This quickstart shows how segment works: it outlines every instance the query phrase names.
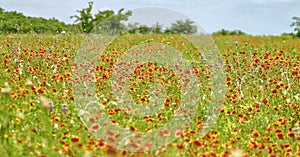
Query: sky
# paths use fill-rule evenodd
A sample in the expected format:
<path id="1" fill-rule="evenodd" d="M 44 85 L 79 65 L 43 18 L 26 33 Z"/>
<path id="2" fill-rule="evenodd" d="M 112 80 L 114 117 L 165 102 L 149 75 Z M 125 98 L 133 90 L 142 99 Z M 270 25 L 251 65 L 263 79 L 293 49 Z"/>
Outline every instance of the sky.
<path id="1" fill-rule="evenodd" d="M 285 32 L 289 33 L 293 30 L 290 26 L 293 16 L 300 17 L 300 0 L 94 0 L 94 13 L 103 10 L 114 10 L 116 11 L 122 8 L 126 10 L 142 10 L 138 8 L 149 7 L 156 7 L 168 9 L 171 9 L 175 16 L 183 15 L 190 18 L 202 27 L 206 32 L 210 33 L 221 30 L 222 28 L 230 30 L 241 30 L 247 34 L 258 35 L 279 35 Z M 22 12 L 24 15 L 38 17 L 50 18 L 54 17 L 67 23 L 72 23 L 75 21 L 69 17 L 78 13 L 76 11 L 88 6 L 87 5 L 89 1 L 85 0 L 0 0 L 0 7 L 8 11 L 13 11 Z M 166 21 L 172 17 L 172 15 L 159 15 L 157 10 L 153 10 L 153 16 L 158 18 L 159 20 Z M 146 17 L 140 16 L 140 20 L 144 20 L 147 19 L 147 15 L 142 14 Z M 147 12 L 147 14 L 151 14 L 151 12 Z"/>

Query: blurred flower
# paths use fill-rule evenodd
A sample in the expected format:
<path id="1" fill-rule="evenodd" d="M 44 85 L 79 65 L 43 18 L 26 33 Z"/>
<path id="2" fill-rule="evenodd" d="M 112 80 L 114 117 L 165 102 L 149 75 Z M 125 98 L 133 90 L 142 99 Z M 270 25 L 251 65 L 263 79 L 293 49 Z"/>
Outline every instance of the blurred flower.
<path id="1" fill-rule="evenodd" d="M 77 137 L 72 137 L 71 139 L 71 143 L 72 142 L 76 143 L 80 141 L 81 140 Z"/>
<path id="2" fill-rule="evenodd" d="M 54 103 L 52 101 L 50 104 L 49 110 L 52 111 L 53 111 L 54 107 Z"/>
<path id="3" fill-rule="evenodd" d="M 18 112 L 17 115 L 18 118 L 23 119 L 24 119 L 24 114 L 20 112 Z"/>
<path id="4" fill-rule="evenodd" d="M 96 130 L 97 132 L 100 127 L 100 125 L 96 123 L 95 123 L 91 126 L 91 130 L 95 132 Z"/>
<path id="5" fill-rule="evenodd" d="M 1 93 L 8 93 L 12 90 L 11 89 L 8 83 L 6 81 L 4 84 L 4 88 L 0 88 Z"/>
<path id="6" fill-rule="evenodd" d="M 85 114 L 85 111 L 81 109 L 80 111 L 79 109 L 79 115 L 81 116 Z"/>
<path id="7" fill-rule="evenodd" d="M 50 100 L 43 96 L 42 95 L 39 99 L 40 102 L 42 106 L 43 107 L 51 109 L 54 105 L 53 104 Z"/>
<path id="8" fill-rule="evenodd" d="M 244 154 L 243 150 L 238 149 L 234 149 L 234 151 L 233 149 L 231 153 L 232 157 L 243 157 L 244 155 Z"/>
<path id="9" fill-rule="evenodd" d="M 11 88 L 1 88 L 1 93 L 9 93 L 11 90 Z"/>
<path id="10" fill-rule="evenodd" d="M 298 95 L 300 94 L 294 96 L 294 97 L 297 102 L 299 100 L 299 96 Z"/>
<path id="11" fill-rule="evenodd" d="M 238 41 L 235 41 L 235 45 L 238 45 Z"/>
<path id="12" fill-rule="evenodd" d="M 280 133 L 276 134 L 276 135 L 278 139 L 282 139 L 283 140 L 285 136 L 283 133 Z"/>
<path id="13" fill-rule="evenodd" d="M 206 60 L 204 56 L 201 56 L 201 60 L 203 64 Z"/>
<path id="14" fill-rule="evenodd" d="M 182 55 L 179 55 L 179 62 L 182 63 L 183 59 Z"/>
<path id="15" fill-rule="evenodd" d="M 31 80 L 27 80 L 25 84 L 26 86 L 30 86 L 33 85 L 32 81 Z"/>
<path id="16" fill-rule="evenodd" d="M 293 133 L 299 135 L 300 135 L 300 127 L 296 127 L 298 128 L 293 128 Z"/>
<path id="17" fill-rule="evenodd" d="M 65 104 L 63 104 L 62 107 L 62 111 L 63 113 L 67 113 L 68 109 L 67 105 Z"/>
<path id="18" fill-rule="evenodd" d="M 53 127 L 56 129 L 58 128 L 58 124 L 55 123 Z"/>

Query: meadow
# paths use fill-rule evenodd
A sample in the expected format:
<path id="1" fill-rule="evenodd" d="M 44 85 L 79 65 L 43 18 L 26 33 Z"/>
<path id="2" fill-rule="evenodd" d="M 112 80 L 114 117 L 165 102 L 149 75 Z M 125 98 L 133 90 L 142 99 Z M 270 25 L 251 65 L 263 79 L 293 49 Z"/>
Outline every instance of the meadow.
<path id="1" fill-rule="evenodd" d="M 221 54 L 224 66 L 225 76 L 223 81 L 226 85 L 222 106 L 218 109 L 219 117 L 207 134 L 200 136 L 196 133 L 203 128 L 205 112 L 197 111 L 191 126 L 179 133 L 177 138 L 171 143 L 166 144 L 162 148 L 143 152 L 131 152 L 124 150 L 119 150 L 107 145 L 103 141 L 96 138 L 91 132 L 101 127 L 93 123 L 98 119 L 90 116 L 87 120 L 91 122 L 91 126 L 85 125 L 80 117 L 80 112 L 75 104 L 76 100 L 74 93 L 74 68 L 74 62 L 86 35 L 64 34 L 49 35 L 45 34 L 1 34 L 0 39 L 0 85 L 1 89 L 0 98 L 0 152 L 2 157 L 27 156 L 53 157 L 58 156 L 153 156 L 232 156 L 236 157 L 247 156 L 300 156 L 300 110 L 299 106 L 300 98 L 300 39 L 287 36 L 223 36 L 215 35 L 213 38 Z M 148 83 L 152 83 L 156 80 L 163 84 L 169 84 L 170 90 L 167 94 L 176 93 L 180 89 L 172 72 L 153 63 L 140 68 L 133 76 L 137 81 L 132 80 L 132 89 L 129 93 L 137 103 L 142 104 L 151 100 L 139 93 L 147 93 L 149 89 Z M 131 117 L 127 112 L 113 105 L 107 105 L 104 114 L 113 119 L 114 123 L 121 127 L 129 127 L 131 131 L 140 131 L 145 132 L 168 123 L 174 112 L 170 110 L 163 112 L 158 116 L 146 116 L 142 119 Z M 96 78 L 99 93 L 110 98 L 111 84 L 107 82 L 110 65 L 106 64 L 95 68 L 99 77 Z M 193 66 L 193 70 L 197 75 L 201 84 L 205 85 L 210 75 L 209 68 L 200 64 Z M 174 104 L 174 108 L 179 106 L 178 100 L 180 96 L 174 95 L 163 105 L 167 108 Z M 123 50 L 116 47 L 112 47 L 107 58 L 100 58 L 108 63 L 116 61 L 108 56 L 112 52 L 115 56 Z M 205 95 L 209 96 L 208 86 L 199 86 L 199 97 Z M 109 100 L 105 99 L 98 103 L 103 104 L 109 104 Z M 164 78 L 159 73 L 173 76 Z M 137 89 L 145 84 L 145 89 Z M 201 108 L 208 108 L 199 104 Z M 189 55 L 196 58 L 200 56 Z M 123 47 L 120 40 L 120 45 L 115 45 Z"/>

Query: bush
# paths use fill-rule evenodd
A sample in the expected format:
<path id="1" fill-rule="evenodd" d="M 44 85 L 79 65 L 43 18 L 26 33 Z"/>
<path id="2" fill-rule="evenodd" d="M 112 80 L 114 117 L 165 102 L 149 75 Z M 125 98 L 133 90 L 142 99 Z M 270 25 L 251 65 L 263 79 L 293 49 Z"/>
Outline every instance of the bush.
<path id="1" fill-rule="evenodd" d="M 230 35 L 246 35 L 246 33 L 245 33 L 240 30 L 235 30 L 231 31 L 224 29 L 220 29 L 222 30 L 212 33 L 215 35 L 221 35 L 225 36 Z"/>
<path id="2" fill-rule="evenodd" d="M 39 33 L 55 33 L 63 31 L 74 31 L 74 27 L 71 25 L 66 24 L 54 18 L 48 19 L 43 18 L 29 17 L 15 11 L 5 12 L 4 9 L 0 8 L 0 23 L 1 21 L 0 28 L 0 32 L 3 33 L 28 33 L 32 32 Z"/>

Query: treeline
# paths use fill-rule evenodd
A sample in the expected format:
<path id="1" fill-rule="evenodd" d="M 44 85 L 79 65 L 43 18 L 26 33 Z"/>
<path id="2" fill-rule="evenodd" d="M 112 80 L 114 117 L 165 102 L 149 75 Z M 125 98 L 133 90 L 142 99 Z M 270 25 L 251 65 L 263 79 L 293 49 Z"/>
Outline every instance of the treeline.
<path id="1" fill-rule="evenodd" d="M 0 33 L 28 33 L 32 32 L 39 33 L 55 33 L 65 31 L 72 31 L 72 32 L 76 31 L 76 26 L 74 25 L 69 25 L 54 18 L 49 19 L 33 17 L 29 17 L 15 11 L 6 12 L 3 8 L 0 8 Z"/>
<path id="2" fill-rule="evenodd" d="M 92 15 L 93 6 L 93 2 L 89 2 L 87 7 L 77 11 L 77 15 L 69 16 L 74 20 L 74 24 L 67 24 L 58 20 L 54 18 L 49 19 L 34 17 L 29 17 L 15 11 L 6 11 L 2 8 L 0 8 L 0 33 L 60 33 L 64 32 L 73 33 L 100 33 L 109 35 L 113 35 L 125 33 L 125 32 L 133 34 L 146 34 L 150 33 L 157 34 L 167 34 L 171 33 L 186 34 L 194 34 L 198 32 L 197 27 L 194 22 L 188 19 L 175 21 L 168 27 L 164 27 L 161 24 L 157 23 L 151 26 L 146 25 L 138 23 L 128 23 L 128 18 L 132 15 L 132 11 L 126 11 L 122 8 L 116 12 L 112 10 L 108 10 L 98 11 L 98 13 Z M 231 35 L 236 34 L 236 32 L 232 32 L 225 30 L 223 30 L 214 34 Z M 239 30 L 239 34 L 246 34 L 240 31 Z"/>
<path id="3" fill-rule="evenodd" d="M 134 34 L 138 33 L 142 34 L 155 33 L 153 34 L 172 33 L 193 34 L 197 32 L 197 28 L 194 24 L 194 22 L 188 19 L 175 21 L 169 28 L 163 28 L 163 25 L 157 23 L 152 26 L 149 26 L 137 23 L 129 23 L 126 25 L 124 24 L 133 13 L 129 11 L 124 12 L 124 9 L 121 9 L 116 12 L 112 10 L 106 10 L 100 11 L 96 14 L 92 15 L 93 2 L 89 2 L 88 7 L 81 10 L 77 10 L 79 15 L 75 15 L 70 17 L 70 18 L 74 19 L 74 24 L 66 24 L 54 18 L 49 19 L 33 17 L 29 17 L 15 11 L 6 12 L 4 9 L 0 8 L 0 33 L 54 33 L 69 32 L 76 33 L 80 32 L 89 33 L 94 32 L 110 34 L 119 34 L 125 32 Z M 220 35 L 241 35 L 246 33 L 239 31 L 230 31 L 223 29 L 222 30 L 214 33 Z"/>
<path id="4" fill-rule="evenodd" d="M 131 15 L 132 15 L 132 11 L 125 11 L 124 8 L 121 9 L 116 12 L 112 10 L 104 10 L 97 13 L 93 15 L 92 12 L 93 6 L 93 2 L 89 2 L 87 7 L 77 11 L 79 15 L 71 16 L 78 27 L 82 32 L 91 33 L 91 32 L 107 34 L 111 35 L 112 34 L 118 34 L 126 32 L 134 34 L 138 33 L 142 34 L 155 33 L 170 33 L 189 34 L 193 34 L 197 33 L 197 28 L 193 21 L 188 19 L 182 20 L 178 20 L 171 24 L 170 28 L 164 28 L 161 24 L 157 23 L 152 26 L 149 26 L 137 23 L 129 23 L 125 24 L 128 20 Z"/>
<path id="5" fill-rule="evenodd" d="M 169 28 L 164 28 L 161 24 L 157 23 L 152 26 L 149 26 L 137 23 L 129 23 L 127 22 L 132 13 L 131 11 L 126 11 L 122 8 L 116 12 L 112 10 L 102 10 L 92 16 L 93 2 L 89 2 L 87 7 L 77 11 L 79 15 L 70 16 L 70 18 L 74 19 L 74 24 L 67 24 L 58 20 L 54 18 L 49 19 L 33 17 L 29 17 L 15 11 L 6 11 L 2 8 L 0 8 L 0 33 L 60 33 L 64 32 L 73 33 L 103 33 L 111 35 L 112 34 L 120 34 L 126 32 L 134 34 L 138 33 L 142 34 L 155 33 L 163 34 L 161 33 L 172 33 L 193 34 L 197 32 L 197 28 L 194 23 L 194 22 L 188 19 L 175 21 Z"/>
<path id="6" fill-rule="evenodd" d="M 69 16 L 74 20 L 74 24 L 67 24 L 58 20 L 54 18 L 49 19 L 34 17 L 29 17 L 15 11 L 6 11 L 0 7 L 0 33 L 60 33 L 64 32 L 79 33 L 89 33 L 93 32 L 97 33 L 114 34 L 120 34 L 125 32 L 134 34 L 139 33 L 141 34 L 156 33 L 160 34 L 165 33 L 194 34 L 198 32 L 197 27 L 194 22 L 188 19 L 174 21 L 170 27 L 163 27 L 161 24 L 157 23 L 152 26 L 149 26 L 137 23 L 129 23 L 127 22 L 132 13 L 131 11 L 126 11 L 122 8 L 116 12 L 112 10 L 104 10 L 97 13 L 93 15 L 92 12 L 93 6 L 93 2 L 89 2 L 87 7 L 77 11 L 78 15 Z M 300 17 L 293 17 L 293 22 L 290 26 L 295 30 L 291 33 L 285 33 L 282 35 L 289 35 L 293 36 L 300 37 Z M 212 34 L 228 36 L 229 35 L 245 35 L 246 33 L 239 30 L 230 31 L 223 29 Z"/>
<path id="7" fill-rule="evenodd" d="M 220 29 L 222 30 L 213 33 L 213 34 L 218 35 L 228 36 L 229 35 L 246 35 L 246 33 L 240 30 L 234 30 L 232 31 L 224 29 Z"/>

